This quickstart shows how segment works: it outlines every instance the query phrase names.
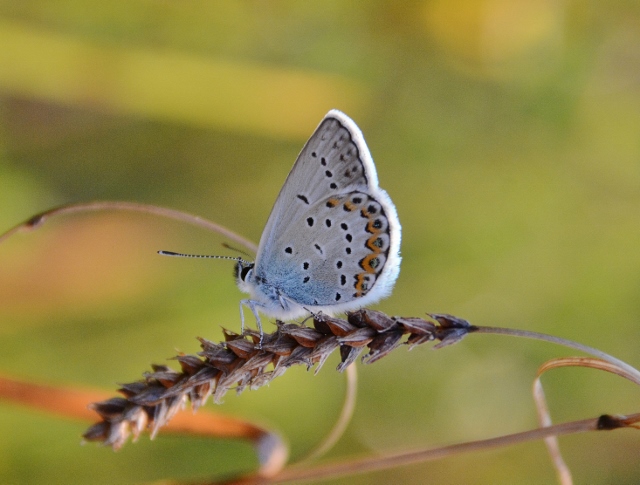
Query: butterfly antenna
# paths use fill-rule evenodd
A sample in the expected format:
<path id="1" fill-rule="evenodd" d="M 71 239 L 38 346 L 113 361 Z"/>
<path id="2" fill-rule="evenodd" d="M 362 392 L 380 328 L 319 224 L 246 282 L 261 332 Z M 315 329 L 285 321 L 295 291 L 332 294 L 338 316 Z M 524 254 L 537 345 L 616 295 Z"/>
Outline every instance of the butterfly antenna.
<path id="1" fill-rule="evenodd" d="M 248 262 L 239 257 L 224 256 L 214 255 L 208 255 L 190 254 L 180 253 L 169 251 L 161 250 L 156 253 L 166 256 L 179 257 L 192 258 L 215 259 L 223 259 L 232 260 L 240 262 Z"/>

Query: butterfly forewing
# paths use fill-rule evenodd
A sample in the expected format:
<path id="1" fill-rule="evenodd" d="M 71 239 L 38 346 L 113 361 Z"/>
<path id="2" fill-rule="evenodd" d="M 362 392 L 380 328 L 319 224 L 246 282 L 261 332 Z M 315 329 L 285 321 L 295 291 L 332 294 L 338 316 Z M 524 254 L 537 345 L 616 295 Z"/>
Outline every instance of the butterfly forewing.
<path id="1" fill-rule="evenodd" d="M 361 134 L 353 122 L 337 111 L 331 111 L 324 119 L 310 138 L 299 155 L 282 188 L 270 215 L 260 242 L 261 247 L 274 240 L 274 234 L 281 234 L 281 227 L 287 226 L 301 214 L 307 212 L 312 205 L 332 194 L 340 194 L 359 189 L 366 191 L 372 181 L 377 187 L 377 176 L 367 147 L 363 140 Z"/>

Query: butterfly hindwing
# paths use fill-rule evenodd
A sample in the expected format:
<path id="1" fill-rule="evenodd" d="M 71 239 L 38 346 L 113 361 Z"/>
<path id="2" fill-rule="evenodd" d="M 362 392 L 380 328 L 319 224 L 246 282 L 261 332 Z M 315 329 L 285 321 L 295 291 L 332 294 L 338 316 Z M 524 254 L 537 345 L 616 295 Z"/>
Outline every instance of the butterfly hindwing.
<path id="1" fill-rule="evenodd" d="M 391 247 L 390 223 L 383 207 L 373 196 L 364 192 L 354 191 L 346 194 L 336 195 L 317 202 L 298 219 L 293 220 L 276 239 L 273 245 L 274 251 L 264 255 L 264 268 L 275 268 L 267 271 L 270 282 L 280 288 L 285 295 L 297 303 L 312 306 L 340 305 L 365 296 L 373 287 L 385 267 Z"/>

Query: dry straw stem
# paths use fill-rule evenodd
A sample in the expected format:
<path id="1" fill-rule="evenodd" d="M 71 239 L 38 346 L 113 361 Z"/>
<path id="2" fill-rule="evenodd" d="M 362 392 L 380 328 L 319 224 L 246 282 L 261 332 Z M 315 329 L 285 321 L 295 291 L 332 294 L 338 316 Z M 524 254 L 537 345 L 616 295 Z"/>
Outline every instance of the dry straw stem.
<path id="1" fill-rule="evenodd" d="M 261 337 L 255 332 L 248 331 L 241 335 L 226 331 L 226 341 L 219 344 L 200 338 L 202 350 L 198 355 L 179 355 L 180 373 L 166 366 L 157 366 L 140 381 L 124 385 L 120 391 L 124 397 L 109 399 L 92 405 L 102 420 L 87 430 L 85 439 L 118 448 L 131 436 L 137 438 L 142 431 L 149 430 L 153 437 L 189 399 L 195 410 L 212 395 L 218 403 L 229 389 L 241 391 L 261 387 L 293 365 L 317 366 L 316 373 L 332 352 L 339 348 L 342 361 L 338 367 L 339 371 L 348 369 L 365 347 L 369 351 L 362 359 L 365 364 L 375 362 L 402 344 L 413 346 L 432 341 L 440 341 L 434 348 L 456 343 L 469 333 L 488 333 L 536 339 L 569 347 L 590 354 L 596 358 L 575 357 L 553 360 L 542 366 L 534 383 L 534 392 L 541 428 L 525 432 L 435 449 L 356 459 L 312 468 L 307 466 L 282 469 L 286 460 L 286 448 L 277 434 L 260 429 L 237 431 L 247 423 L 232 423 L 230 434 L 249 437 L 257 447 L 261 465 L 257 474 L 234 479 L 226 483 L 281 483 L 360 473 L 443 458 L 454 454 L 542 439 L 546 441 L 561 484 L 571 484 L 571 476 L 559 453 L 556 437 L 565 434 L 596 430 L 609 430 L 624 427 L 640 428 L 640 414 L 625 416 L 606 416 L 552 426 L 539 377 L 546 371 L 570 365 L 588 367 L 615 373 L 640 385 L 640 372 L 628 364 L 596 349 L 557 337 L 531 332 L 501 328 L 473 326 L 465 320 L 445 314 L 431 314 L 432 319 L 390 317 L 382 313 L 364 309 L 347 315 L 347 320 L 313 314 L 314 329 L 300 325 L 278 323 L 278 331 L 265 336 L 262 348 L 255 348 Z M 36 229 L 52 216 L 91 211 L 118 210 L 141 212 L 182 221 L 215 232 L 253 251 L 257 246 L 241 236 L 213 222 L 176 210 L 138 203 L 115 201 L 96 201 L 58 207 L 41 213 L 14 227 L 0 236 L 0 243 L 16 233 Z M 0 380 L 0 395 L 27 402 L 35 387 L 17 389 L 16 382 L 8 378 Z M 63 404 L 63 414 L 81 416 L 70 403 Z M 219 425 L 217 421 L 211 425 L 214 435 Z M 175 419 L 168 428 L 177 428 Z M 346 416 L 353 410 L 345 406 Z M 194 429 L 188 423 L 184 430 Z"/>
<path id="2" fill-rule="evenodd" d="M 564 367 L 584 367 L 591 368 L 608 372 L 621 376 L 639 385 L 637 377 L 616 365 L 602 359 L 598 359 L 590 357 L 566 357 L 551 360 L 543 364 L 538 370 L 536 378 L 533 384 L 533 394 L 536 405 L 538 416 L 539 426 L 546 427 L 552 426 L 552 422 L 541 380 L 542 375 L 548 371 Z M 558 481 L 561 485 L 572 485 L 573 481 L 569 468 L 562 457 L 560 451 L 557 436 L 553 435 L 545 438 L 545 444 L 553 463 L 557 473 Z M 598 424 L 604 428 L 608 427 L 605 420 Z M 629 427 L 638 427 L 638 423 L 629 423 Z"/>
<path id="3" fill-rule="evenodd" d="M 254 475 L 237 478 L 225 481 L 216 481 L 198 482 L 199 485 L 249 485 L 299 482 L 332 478 L 372 472 L 402 466 L 438 460 L 464 453 L 479 451 L 513 445 L 546 438 L 552 436 L 560 436 L 589 431 L 617 429 L 623 427 L 637 427 L 640 422 L 640 413 L 626 416 L 616 416 L 604 415 L 597 418 L 576 421 L 488 439 L 469 442 L 434 449 L 418 450 L 380 456 L 370 456 L 362 458 L 353 458 L 340 462 L 328 463 L 313 467 L 298 468 L 290 467 L 284 470 L 276 476 L 269 478 Z M 195 485 L 194 481 L 189 485 Z"/>
<path id="4" fill-rule="evenodd" d="M 165 366 L 154 366 L 153 372 L 146 374 L 144 380 L 125 385 L 119 390 L 125 398 L 116 398 L 91 405 L 103 420 L 86 430 L 85 439 L 118 448 L 131 436 L 135 438 L 147 428 L 153 436 L 189 399 L 194 408 L 199 408 L 211 394 L 218 403 L 227 391 L 234 389 L 238 392 L 263 386 L 293 365 L 316 366 L 317 373 L 330 354 L 339 348 L 341 360 L 337 370 L 342 371 L 352 364 L 364 350 L 369 350 L 362 358 L 363 363 L 373 363 L 403 344 L 412 346 L 439 340 L 434 349 L 458 342 L 469 333 L 507 333 L 508 329 L 495 329 L 473 326 L 465 320 L 445 314 L 432 314 L 433 321 L 416 318 L 393 317 L 368 309 L 348 313 L 346 320 L 319 314 L 313 316 L 313 328 L 300 325 L 279 323 L 276 332 L 264 336 L 262 348 L 256 348 L 261 336 L 255 331 L 247 331 L 242 335 L 226 331 L 225 343 L 215 343 L 200 338 L 202 350 L 198 355 L 181 355 L 177 357 L 182 371 L 174 371 Z M 262 468 L 258 474 L 234 479 L 226 483 L 278 483 L 350 475 L 443 458 L 451 455 L 580 432 L 639 426 L 640 414 L 628 416 L 608 416 L 551 426 L 550 420 L 540 429 L 435 449 L 406 452 L 380 457 L 352 458 L 344 462 L 312 467 L 291 467 L 281 470 L 272 467 L 267 474 Z M 263 465 L 271 460 L 268 445 L 261 448 L 260 460 Z M 614 364 L 604 363 L 601 368 L 623 375 Z M 571 483 L 570 474 L 565 466 L 565 478 L 561 483 Z M 545 340 L 556 338 L 534 333 L 537 338 Z M 592 358 L 588 367 L 597 367 Z M 558 468 L 559 476 L 563 470 Z"/>
<path id="5" fill-rule="evenodd" d="M 55 216 L 86 212 L 101 211 L 122 211 L 146 213 L 180 221 L 217 233 L 239 244 L 252 251 L 257 251 L 257 246 L 252 242 L 232 231 L 216 223 L 191 214 L 173 209 L 146 204 L 124 201 L 92 201 L 65 205 L 53 208 L 35 215 L 0 235 L 0 243 L 19 232 L 29 231 L 39 228 L 49 219 Z"/>

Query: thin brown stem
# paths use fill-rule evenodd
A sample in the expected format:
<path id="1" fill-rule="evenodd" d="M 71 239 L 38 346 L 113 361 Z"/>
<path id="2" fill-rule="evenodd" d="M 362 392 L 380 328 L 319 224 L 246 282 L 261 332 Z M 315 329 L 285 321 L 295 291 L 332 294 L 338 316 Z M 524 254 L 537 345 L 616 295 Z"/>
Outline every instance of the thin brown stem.
<path id="1" fill-rule="evenodd" d="M 602 417 L 571 422 L 487 439 L 452 445 L 434 449 L 428 449 L 381 456 L 372 456 L 335 463 L 325 464 L 317 467 L 300 469 L 294 468 L 287 468 L 276 476 L 269 479 L 254 476 L 223 482 L 205 482 L 211 485 L 228 485 L 275 484 L 334 478 L 366 473 L 419 463 L 437 460 L 460 454 L 513 445 L 543 439 L 550 436 L 559 436 L 591 431 L 601 430 Z M 636 422 L 640 420 L 640 413 L 624 417 L 624 422 Z"/>
<path id="2" fill-rule="evenodd" d="M 540 340 L 575 349 L 594 356 L 610 363 L 625 371 L 627 378 L 640 386 L 640 371 L 625 362 L 595 348 L 566 339 L 541 333 L 507 328 L 478 326 L 476 331 L 477 333 L 496 334 Z"/>
<path id="3" fill-rule="evenodd" d="M 0 243 L 18 232 L 30 231 L 40 227 L 45 221 L 54 216 L 95 211 L 130 211 L 151 214 L 187 223 L 219 234 L 228 239 L 237 243 L 254 252 L 258 249 L 254 243 L 234 232 L 220 225 L 201 217 L 177 210 L 146 204 L 124 201 L 93 201 L 88 202 L 65 205 L 44 211 L 17 225 L 0 235 Z"/>

